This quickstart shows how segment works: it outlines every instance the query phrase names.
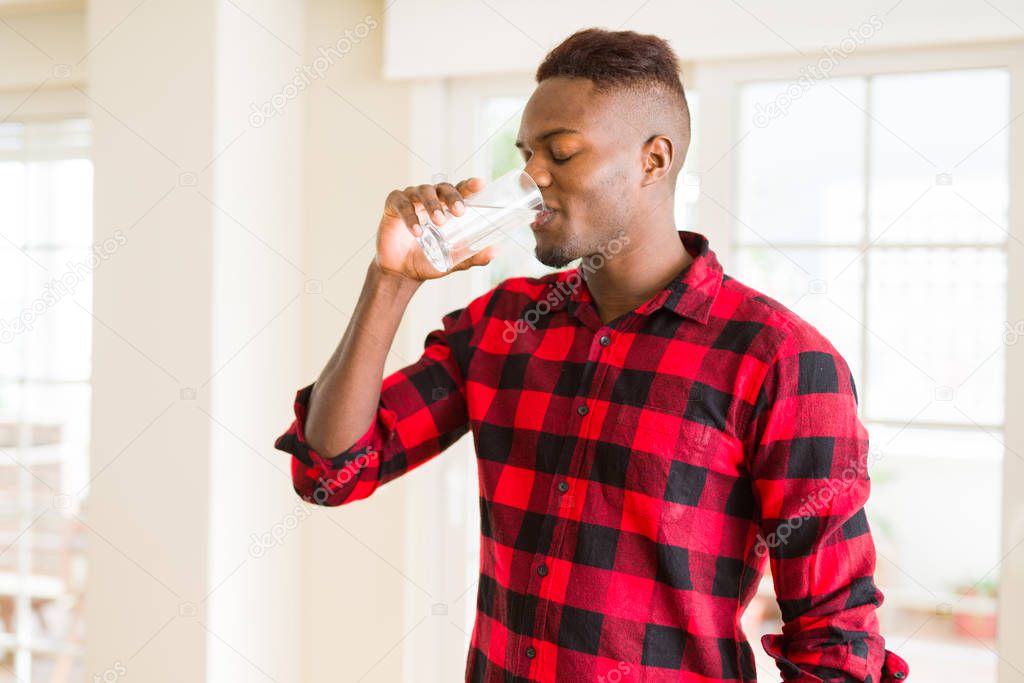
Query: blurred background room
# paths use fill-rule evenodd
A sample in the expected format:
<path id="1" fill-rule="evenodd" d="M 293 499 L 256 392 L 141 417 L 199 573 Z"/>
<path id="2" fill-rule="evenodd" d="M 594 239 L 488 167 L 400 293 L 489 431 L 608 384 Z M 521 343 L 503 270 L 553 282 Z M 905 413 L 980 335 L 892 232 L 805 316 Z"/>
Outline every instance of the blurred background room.
<path id="1" fill-rule="evenodd" d="M 466 436 L 435 460 L 351 506 L 315 509 L 292 491 L 289 457 L 272 446 L 291 421 L 294 391 L 315 379 L 346 327 L 374 249 L 377 221 L 389 190 L 413 184 L 497 175 L 522 163 L 512 142 L 537 66 L 547 51 L 580 28 L 629 29 L 666 37 L 681 57 L 694 135 L 677 191 L 677 226 L 706 234 L 727 273 L 779 300 L 818 327 L 850 362 L 871 441 L 869 520 L 878 550 L 876 581 L 887 598 L 878 613 L 887 647 L 905 658 L 919 683 L 1024 683 L 1024 5 L 1014 0 L 682 1 L 560 2 L 477 0 L 0 0 L 0 683 L 314 681 L 437 683 L 462 680 L 476 605 L 479 515 L 473 441 Z M 507 239 L 493 264 L 428 283 L 416 294 L 389 358 L 389 372 L 415 361 L 442 316 L 511 276 L 543 274 L 528 230 Z M 781 679 L 758 639 L 781 628 L 769 575 L 743 621 L 764 681 Z"/>

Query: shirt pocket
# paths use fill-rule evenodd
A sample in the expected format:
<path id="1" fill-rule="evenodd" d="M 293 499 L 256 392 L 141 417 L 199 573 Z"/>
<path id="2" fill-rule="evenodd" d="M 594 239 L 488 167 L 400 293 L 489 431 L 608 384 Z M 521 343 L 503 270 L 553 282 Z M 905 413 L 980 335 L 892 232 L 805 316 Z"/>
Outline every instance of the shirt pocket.
<path id="1" fill-rule="evenodd" d="M 612 433 L 612 446 L 596 457 L 606 456 L 614 461 L 605 463 L 615 476 L 611 484 L 601 487 L 606 503 L 615 510 L 621 509 L 624 528 L 631 523 L 651 538 L 657 540 L 661 527 L 671 524 L 676 531 L 695 517 L 695 509 L 699 506 L 707 478 L 706 457 L 711 434 L 709 425 L 688 420 L 680 414 L 646 410 L 636 419 L 619 421 Z"/>

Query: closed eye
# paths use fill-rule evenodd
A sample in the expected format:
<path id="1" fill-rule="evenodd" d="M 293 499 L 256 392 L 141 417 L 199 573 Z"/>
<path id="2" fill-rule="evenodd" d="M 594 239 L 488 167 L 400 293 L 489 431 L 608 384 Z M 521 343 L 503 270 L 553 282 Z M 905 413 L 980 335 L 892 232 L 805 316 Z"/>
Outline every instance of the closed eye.
<path id="1" fill-rule="evenodd" d="M 562 165 L 572 159 L 577 154 L 572 154 L 565 157 L 558 157 L 552 154 L 551 158 L 554 163 L 558 165 Z M 532 155 L 525 151 L 523 151 L 522 156 L 524 163 L 528 163 L 530 158 Z"/>

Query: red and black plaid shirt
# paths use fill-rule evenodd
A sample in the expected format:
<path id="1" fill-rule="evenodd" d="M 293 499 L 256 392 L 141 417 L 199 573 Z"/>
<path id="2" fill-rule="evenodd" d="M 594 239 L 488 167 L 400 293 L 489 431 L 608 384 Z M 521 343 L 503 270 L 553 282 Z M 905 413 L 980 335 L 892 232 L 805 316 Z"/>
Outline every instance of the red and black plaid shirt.
<path id="1" fill-rule="evenodd" d="M 885 648 L 875 612 L 884 597 L 873 581 L 875 550 L 864 508 L 871 487 L 867 471 L 868 433 L 857 416 L 857 393 L 847 363 L 818 330 L 779 303 L 724 274 L 704 235 L 683 231 L 679 237 L 694 259 L 664 290 L 631 312 L 603 325 L 579 267 L 538 278 L 512 277 L 442 319 L 443 327 L 428 333 L 420 360 L 384 378 L 376 422 L 347 450 L 328 458 L 309 447 L 302 433 L 312 384 L 297 392 L 294 423 L 274 444 L 291 455 L 295 491 L 306 501 L 333 507 L 366 498 L 380 486 L 422 465 L 471 430 L 475 445 L 480 486 L 481 536 L 477 613 L 466 665 L 466 681 L 756 681 L 754 655 L 739 620 L 769 563 L 784 623 L 782 634 L 766 634 L 760 641 L 789 681 L 899 681 L 907 678 L 907 662 Z"/>

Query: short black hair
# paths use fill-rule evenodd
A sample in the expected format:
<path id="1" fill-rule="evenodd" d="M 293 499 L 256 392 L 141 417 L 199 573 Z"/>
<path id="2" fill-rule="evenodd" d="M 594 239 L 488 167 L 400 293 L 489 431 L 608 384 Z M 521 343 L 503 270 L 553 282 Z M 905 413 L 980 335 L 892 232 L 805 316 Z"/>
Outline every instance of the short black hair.
<path id="1" fill-rule="evenodd" d="M 588 28 L 574 33 L 549 52 L 536 71 L 536 80 L 538 84 L 547 79 L 557 77 L 590 79 L 597 93 L 624 88 L 641 96 L 666 97 L 675 111 L 684 136 L 682 141 L 684 157 L 690 138 L 690 114 L 681 77 L 678 57 L 666 40 L 655 35 L 638 33 L 633 31 L 611 31 L 598 28 Z"/>
<path id="2" fill-rule="evenodd" d="M 592 80 L 596 90 L 603 91 L 618 87 L 659 84 L 676 93 L 685 101 L 685 92 L 681 81 L 678 58 L 667 42 L 658 36 L 627 31 L 607 31 L 596 27 L 577 31 L 548 53 L 536 72 L 537 83 L 552 77 L 582 77 Z"/>

